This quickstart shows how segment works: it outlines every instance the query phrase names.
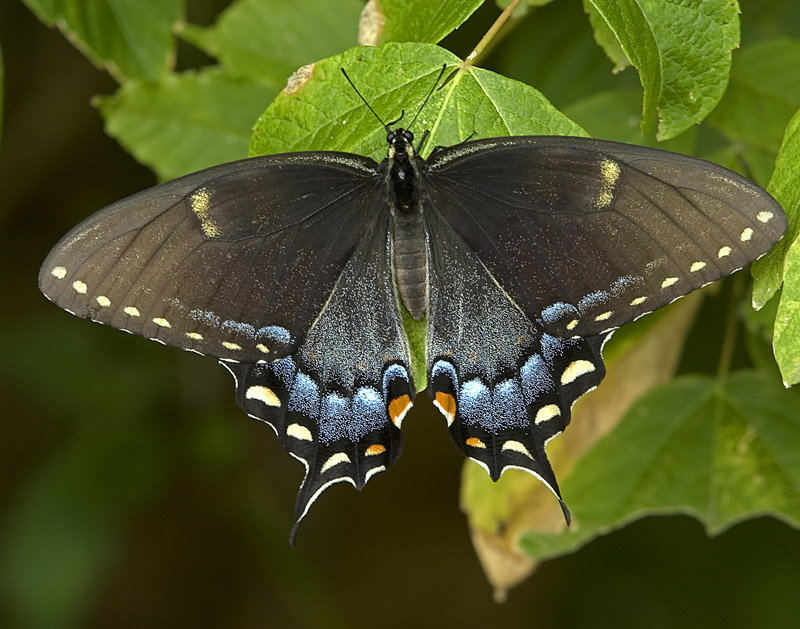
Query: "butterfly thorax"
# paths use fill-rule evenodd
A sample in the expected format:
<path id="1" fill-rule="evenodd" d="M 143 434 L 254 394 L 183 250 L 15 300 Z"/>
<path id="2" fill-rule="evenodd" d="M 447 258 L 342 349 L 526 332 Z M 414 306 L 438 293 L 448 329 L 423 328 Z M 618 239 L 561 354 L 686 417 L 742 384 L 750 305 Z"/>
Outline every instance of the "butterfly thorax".
<path id="1" fill-rule="evenodd" d="M 426 239 L 423 213 L 421 181 L 419 168 L 424 162 L 416 155 L 412 145 L 413 133 L 403 129 L 388 132 L 387 139 L 390 145 L 388 156 L 384 163 L 387 169 L 387 184 L 390 208 L 393 224 L 393 263 L 397 288 L 403 303 L 414 319 L 422 319 L 427 312 L 428 298 L 428 265 Z"/>

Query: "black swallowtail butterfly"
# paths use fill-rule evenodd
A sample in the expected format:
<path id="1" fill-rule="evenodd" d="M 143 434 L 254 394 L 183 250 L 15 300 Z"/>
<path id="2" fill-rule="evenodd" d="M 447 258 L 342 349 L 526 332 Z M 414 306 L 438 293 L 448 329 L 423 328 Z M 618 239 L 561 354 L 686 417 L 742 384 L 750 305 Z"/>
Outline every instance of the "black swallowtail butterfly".
<path id="1" fill-rule="evenodd" d="M 428 160 L 417 156 L 409 130 L 387 128 L 388 157 L 380 164 L 365 156 L 340 152 L 304 152 L 262 156 L 213 167 L 154 187 L 116 203 L 83 221 L 57 244 L 40 269 L 39 286 L 48 298 L 71 313 L 170 345 L 218 358 L 235 377 L 237 402 L 249 415 L 270 424 L 284 447 L 307 467 L 296 505 L 295 528 L 317 496 L 332 484 L 346 480 L 358 488 L 396 461 L 401 451 L 401 424 L 417 393 L 403 316 L 424 320 L 427 387 L 458 448 L 496 479 L 509 467 L 534 473 L 554 492 L 569 519 L 544 447 L 565 428 L 575 399 L 599 385 L 605 372 L 600 350 L 613 329 L 740 268 L 764 254 L 780 239 L 788 224 L 780 206 L 768 193 L 742 176 L 712 163 L 660 150 L 586 138 L 539 136 L 481 139 L 434 151 Z"/>

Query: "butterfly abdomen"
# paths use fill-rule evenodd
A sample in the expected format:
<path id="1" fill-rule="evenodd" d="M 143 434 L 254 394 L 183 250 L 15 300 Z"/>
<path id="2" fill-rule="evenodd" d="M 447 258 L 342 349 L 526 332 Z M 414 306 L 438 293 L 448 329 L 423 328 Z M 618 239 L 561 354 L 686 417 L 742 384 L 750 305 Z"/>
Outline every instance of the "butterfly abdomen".
<path id="1" fill-rule="evenodd" d="M 428 303 L 428 264 L 425 231 L 421 211 L 408 214 L 398 213 L 394 215 L 393 258 L 397 288 L 404 305 L 415 319 L 420 319 L 426 315 Z"/>

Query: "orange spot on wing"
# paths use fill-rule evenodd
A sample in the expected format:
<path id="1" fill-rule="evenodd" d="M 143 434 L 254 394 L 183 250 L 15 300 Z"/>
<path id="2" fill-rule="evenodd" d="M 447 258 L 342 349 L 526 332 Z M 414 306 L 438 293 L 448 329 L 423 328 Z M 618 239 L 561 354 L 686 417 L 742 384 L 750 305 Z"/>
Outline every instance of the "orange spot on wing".
<path id="1" fill-rule="evenodd" d="M 452 422 L 456 412 L 456 401 L 453 395 L 443 392 L 436 392 L 435 397 L 435 402 L 441 413 L 445 416 L 449 423 Z"/>
<path id="2" fill-rule="evenodd" d="M 365 449 L 365 456 L 372 456 L 381 454 L 385 452 L 386 448 L 381 444 L 374 444 Z"/>
<path id="3" fill-rule="evenodd" d="M 406 413 L 412 404 L 410 397 L 406 394 L 405 394 L 398 397 L 391 402 L 388 407 L 390 417 L 395 426 L 399 428 Z"/>
<path id="4" fill-rule="evenodd" d="M 466 440 L 466 444 L 469 446 L 479 448 L 486 448 L 486 444 L 480 439 L 475 437 L 471 437 Z"/>

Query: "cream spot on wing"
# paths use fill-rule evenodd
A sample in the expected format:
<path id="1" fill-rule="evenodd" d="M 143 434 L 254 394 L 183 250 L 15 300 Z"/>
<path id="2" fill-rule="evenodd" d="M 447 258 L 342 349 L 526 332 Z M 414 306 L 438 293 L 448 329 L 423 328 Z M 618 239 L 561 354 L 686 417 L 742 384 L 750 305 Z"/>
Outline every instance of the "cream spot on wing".
<path id="1" fill-rule="evenodd" d="M 200 188 L 190 196 L 190 202 L 191 208 L 197 217 L 204 235 L 207 238 L 216 238 L 222 235 L 221 229 L 219 227 L 209 215 L 210 205 L 210 194 L 206 188 Z"/>
<path id="2" fill-rule="evenodd" d="M 538 425 L 555 417 L 560 416 L 560 410 L 558 406 L 554 404 L 550 404 L 545 406 L 544 406 L 538 410 L 535 418 L 534 423 Z"/>
<path id="3" fill-rule="evenodd" d="M 278 397 L 272 390 L 265 386 L 259 385 L 249 386 L 246 392 L 245 397 L 248 399 L 253 399 L 258 400 L 269 406 L 280 407 L 281 403 Z"/>
<path id="4" fill-rule="evenodd" d="M 75 280 L 72 285 L 73 289 L 78 293 L 83 294 L 87 294 L 87 284 L 79 280 Z"/>
<path id="5" fill-rule="evenodd" d="M 756 219 L 763 223 L 766 223 L 773 218 L 774 214 L 772 212 L 768 211 L 762 211 L 757 214 Z"/>
<path id="6" fill-rule="evenodd" d="M 152 319 L 153 323 L 161 327 L 167 328 L 171 328 L 171 325 L 167 319 L 159 317 L 157 317 Z"/>
<path id="7" fill-rule="evenodd" d="M 524 455 L 533 460 L 534 458 L 527 448 L 520 442 L 515 440 L 507 440 L 500 449 L 504 451 L 508 450 L 520 453 Z"/>
<path id="8" fill-rule="evenodd" d="M 58 279 L 62 279 L 66 276 L 67 272 L 66 268 L 62 266 L 55 266 L 51 271 L 51 275 Z"/>
<path id="9" fill-rule="evenodd" d="M 306 441 L 313 441 L 313 437 L 311 431 L 306 427 L 296 423 L 288 425 L 287 431 L 287 435 L 296 439 Z"/>
<path id="10" fill-rule="evenodd" d="M 697 261 L 692 264 L 690 268 L 690 272 L 696 272 L 702 269 L 706 266 L 706 263 L 702 261 Z"/>
<path id="11" fill-rule="evenodd" d="M 225 341 L 223 341 L 222 344 L 224 347 L 230 350 L 240 350 L 242 349 L 241 345 L 240 345 L 236 343 Z"/>
<path id="12" fill-rule="evenodd" d="M 748 227 L 743 230 L 740 236 L 740 241 L 743 242 L 749 241 L 752 237 L 753 233 L 753 229 Z"/>
<path id="13" fill-rule="evenodd" d="M 96 300 L 98 304 L 102 307 L 108 307 L 112 304 L 111 303 L 110 299 L 106 296 L 101 295 L 101 296 L 96 297 Z"/>
<path id="14" fill-rule="evenodd" d="M 327 460 L 323 465 L 320 470 L 320 474 L 323 474 L 330 469 L 334 467 L 343 463 L 350 463 L 351 461 L 348 455 L 344 453 L 341 452 L 334 454 L 330 457 Z"/>
<path id="15" fill-rule="evenodd" d="M 613 315 L 613 311 L 607 311 L 595 317 L 595 321 L 603 321 L 607 320 Z"/>
<path id="16" fill-rule="evenodd" d="M 579 322 L 577 319 L 573 319 L 566 325 L 566 329 L 571 331 L 572 330 L 577 326 Z"/>
<path id="17" fill-rule="evenodd" d="M 718 254 L 718 258 L 722 258 L 727 256 L 731 253 L 732 249 L 728 246 L 724 246 L 719 249 Z"/>
<path id="18" fill-rule="evenodd" d="M 630 302 L 631 307 L 632 306 L 637 306 L 643 303 L 648 299 L 647 296 L 642 296 L 634 299 Z"/>
<path id="19" fill-rule="evenodd" d="M 123 312 L 129 316 L 135 317 L 139 317 L 140 316 L 140 312 L 137 307 L 130 306 L 126 306 L 123 310 Z"/>
<path id="20" fill-rule="evenodd" d="M 191 339 L 196 340 L 203 340 L 204 337 L 200 333 L 194 332 L 186 332 L 185 335 L 186 336 Z"/>
<path id="21" fill-rule="evenodd" d="M 263 344 L 260 343 L 256 345 L 256 347 L 260 352 L 265 353 L 269 353 L 269 348 Z"/>
<path id="22" fill-rule="evenodd" d="M 661 285 L 661 288 L 664 289 L 669 287 L 678 282 L 679 278 L 677 277 L 667 277 L 669 278 L 665 278 Z"/>
<path id="23" fill-rule="evenodd" d="M 587 360 L 579 360 L 571 362 L 561 375 L 561 384 L 564 385 L 568 384 L 574 381 L 579 377 L 595 370 L 595 365 Z"/>
<path id="24" fill-rule="evenodd" d="M 613 200 L 613 192 L 620 174 L 620 167 L 618 163 L 608 159 L 603 159 L 600 164 L 601 187 L 594 204 L 596 208 L 604 208 L 609 206 Z"/>

